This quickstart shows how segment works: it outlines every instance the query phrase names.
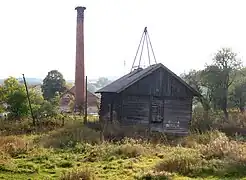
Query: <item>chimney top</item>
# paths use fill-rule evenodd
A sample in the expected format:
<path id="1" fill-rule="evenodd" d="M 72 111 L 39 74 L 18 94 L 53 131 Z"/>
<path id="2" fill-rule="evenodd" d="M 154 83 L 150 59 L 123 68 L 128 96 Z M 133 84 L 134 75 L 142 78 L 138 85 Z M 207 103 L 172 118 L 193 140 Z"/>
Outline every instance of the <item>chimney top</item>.
<path id="1" fill-rule="evenodd" d="M 86 8 L 87 7 L 78 6 L 74 9 L 77 10 L 77 21 L 81 22 L 82 20 L 83 22 L 84 16 L 84 11 Z"/>
<path id="2" fill-rule="evenodd" d="M 77 11 L 82 10 L 82 11 L 86 10 L 86 7 L 78 6 L 74 9 L 77 10 L 79 10 Z"/>

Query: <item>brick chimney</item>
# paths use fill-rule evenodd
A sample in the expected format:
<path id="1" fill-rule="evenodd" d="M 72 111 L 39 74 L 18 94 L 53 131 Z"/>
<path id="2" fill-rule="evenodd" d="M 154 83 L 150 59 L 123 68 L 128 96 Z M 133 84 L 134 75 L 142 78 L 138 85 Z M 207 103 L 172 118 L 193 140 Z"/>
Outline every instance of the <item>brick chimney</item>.
<path id="1" fill-rule="evenodd" d="M 78 6 L 74 9 L 77 10 L 77 23 L 76 42 L 76 56 L 75 83 L 75 107 L 77 111 L 78 109 L 79 108 L 84 107 L 85 99 L 85 76 L 84 57 L 84 10 L 87 8 Z"/>

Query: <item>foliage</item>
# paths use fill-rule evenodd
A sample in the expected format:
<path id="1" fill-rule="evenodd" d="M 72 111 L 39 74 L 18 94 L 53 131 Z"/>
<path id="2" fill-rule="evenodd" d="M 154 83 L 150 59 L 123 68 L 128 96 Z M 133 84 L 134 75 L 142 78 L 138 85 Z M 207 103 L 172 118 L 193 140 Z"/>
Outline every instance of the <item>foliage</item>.
<path id="1" fill-rule="evenodd" d="M 7 108 L 4 110 L 10 112 L 9 117 L 14 119 L 18 119 L 29 116 L 30 114 L 29 107 L 27 99 L 26 91 L 24 85 L 24 84 L 19 83 L 16 78 L 10 77 L 9 78 L 5 80 L 3 86 L 0 87 L 1 107 L 2 111 L 5 109 L 2 107 L 3 103 L 7 104 Z M 59 95 L 56 94 L 49 102 L 45 100 L 44 99 L 41 92 L 34 88 L 30 88 L 29 91 L 30 100 L 33 111 L 35 118 L 53 117 L 57 115 L 58 111 L 59 99 Z"/>
<path id="2" fill-rule="evenodd" d="M 246 79 L 242 79 L 242 80 L 235 84 L 229 95 L 229 99 L 231 103 L 231 107 L 235 107 L 240 108 L 238 109 L 242 112 L 244 112 L 244 107 L 246 104 Z"/>
<path id="3" fill-rule="evenodd" d="M 233 139 L 233 137 L 229 137 L 217 130 L 204 133 L 190 134 L 189 136 L 177 139 L 177 141 L 168 141 L 164 144 L 155 143 L 135 137 L 136 139 L 126 138 L 120 141 L 114 142 L 107 141 L 103 143 L 98 142 L 100 135 L 99 133 L 85 126 L 76 119 L 72 124 L 71 121 L 64 126 L 49 132 L 45 132 L 40 134 L 20 136 L 2 136 L 0 139 L 0 167 L 1 177 L 9 179 L 25 179 L 29 178 L 38 179 L 80 179 L 78 178 L 100 179 L 187 179 L 191 177 L 203 179 L 223 179 L 227 177 L 230 179 L 239 179 L 246 176 L 245 172 L 246 162 L 246 146 L 245 142 Z"/>
<path id="4" fill-rule="evenodd" d="M 186 82 L 187 83 L 201 94 L 203 96 L 195 97 L 195 105 L 196 103 L 196 106 L 199 101 L 202 105 L 205 113 L 204 115 L 207 120 L 208 112 L 211 108 L 211 101 L 212 97 L 211 93 L 211 89 L 206 82 L 203 77 L 202 71 L 191 70 L 190 72 L 186 74 L 182 74 L 181 76 Z"/>
<path id="5" fill-rule="evenodd" d="M 8 110 L 10 112 L 10 116 L 14 118 L 20 118 L 28 115 L 28 106 L 27 99 L 26 95 L 24 91 L 16 91 L 9 95 L 8 96 L 6 102 L 8 105 L 7 111 Z"/>
<path id="6" fill-rule="evenodd" d="M 14 77 L 9 77 L 9 78 L 5 80 L 3 85 L 1 88 L 1 97 L 2 101 L 6 103 L 8 105 L 7 107 L 7 111 L 9 111 L 11 116 L 11 117 L 20 119 L 22 117 L 27 116 L 28 112 L 28 109 L 27 98 L 24 85 L 19 83 Z"/>
<path id="7" fill-rule="evenodd" d="M 196 167 L 201 165 L 202 159 L 201 154 L 198 150 L 185 148 L 174 148 L 170 153 L 166 154 L 165 158 L 158 164 L 155 167 L 157 171 L 180 172 L 178 173 L 185 175 L 189 175 L 189 173 L 195 173 L 193 172 Z"/>
<path id="8" fill-rule="evenodd" d="M 97 86 L 93 83 L 89 83 L 88 81 L 87 87 L 88 91 L 92 92 L 93 93 L 97 90 Z"/>
<path id="9" fill-rule="evenodd" d="M 92 180 L 96 179 L 96 178 L 93 172 L 91 172 L 93 171 L 87 168 L 84 169 L 76 169 L 70 172 L 68 172 L 63 175 L 62 176 L 60 179 L 61 180 L 82 180 L 80 179 L 87 180 Z"/>
<path id="10" fill-rule="evenodd" d="M 65 88 L 66 83 L 64 79 L 62 74 L 59 71 L 55 70 L 51 70 L 53 71 L 49 71 L 48 74 L 43 81 L 42 88 L 41 86 L 42 90 L 44 99 L 47 100 L 53 99 L 56 95 L 57 93 L 60 94 L 66 90 L 66 86 Z"/>
<path id="11" fill-rule="evenodd" d="M 124 158 L 134 158 L 139 156 L 147 152 L 144 152 L 145 149 L 142 146 L 138 145 L 126 144 L 122 144 L 124 145 L 121 145 L 114 150 L 113 154 L 119 155 L 120 156 Z"/>
<path id="12" fill-rule="evenodd" d="M 230 48 L 221 48 L 214 56 L 212 64 L 208 65 L 202 70 L 197 71 L 193 70 L 185 74 L 182 74 L 182 77 L 185 81 L 202 94 L 202 97 L 198 97 L 198 101 L 194 103 L 200 102 L 204 109 L 204 119 L 208 120 L 209 110 L 218 111 L 222 110 L 224 114 L 225 120 L 229 121 L 228 120 L 229 116 L 228 111 L 228 107 L 233 108 L 239 108 L 241 112 L 243 112 L 246 99 L 245 98 L 245 68 L 241 69 L 242 63 L 240 59 L 238 59 L 237 54 L 233 52 Z"/>
<path id="13" fill-rule="evenodd" d="M 13 157 L 15 157 L 19 155 L 20 154 L 26 153 L 28 150 L 28 142 L 27 142 L 21 138 L 13 136 L 8 136 L 4 137 L 0 137 L 0 151 L 8 154 Z"/>
<path id="14" fill-rule="evenodd" d="M 86 127 L 83 127 L 82 123 L 78 122 L 73 122 L 75 123 L 71 123 L 67 126 L 55 132 L 48 134 L 40 139 L 40 143 L 44 145 L 45 147 L 62 148 L 75 147 L 77 143 L 82 142 L 98 143 L 100 142 L 99 137 L 99 132 L 94 131 Z"/>
<path id="15" fill-rule="evenodd" d="M 99 88 L 101 88 L 109 84 L 110 83 L 112 82 L 108 79 L 104 77 L 100 77 L 97 81 L 96 83 L 96 87 Z"/>
<path id="16" fill-rule="evenodd" d="M 219 107 L 219 108 L 223 110 L 226 120 L 228 120 L 228 114 L 227 110 L 228 104 L 228 90 L 231 85 L 235 79 L 236 71 L 240 69 L 241 67 L 242 61 L 237 58 L 237 54 L 233 52 L 232 51 L 231 49 L 227 48 L 223 48 L 217 52 L 214 57 L 214 63 L 211 65 L 206 67 L 205 71 L 204 72 L 205 78 L 207 79 L 207 83 L 209 83 L 212 85 L 210 86 L 213 91 L 214 105 Z"/>

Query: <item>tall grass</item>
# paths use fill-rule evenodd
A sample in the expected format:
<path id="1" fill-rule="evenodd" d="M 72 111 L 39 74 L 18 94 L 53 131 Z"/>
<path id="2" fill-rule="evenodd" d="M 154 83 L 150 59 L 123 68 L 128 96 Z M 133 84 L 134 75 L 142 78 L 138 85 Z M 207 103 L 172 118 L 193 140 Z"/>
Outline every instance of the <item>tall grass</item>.
<path id="1" fill-rule="evenodd" d="M 97 179 L 98 175 L 107 178 L 104 174 L 109 173 L 113 176 L 122 173 L 126 175 L 128 172 L 130 177 L 137 174 L 139 179 L 171 179 L 176 176 L 200 177 L 205 178 L 208 176 L 216 176 L 220 179 L 227 177 L 236 179 L 246 176 L 246 143 L 237 138 L 231 137 L 219 130 L 214 130 L 221 121 L 214 116 L 213 128 L 191 134 L 185 137 L 178 138 L 172 137 L 162 134 L 147 132 L 145 128 L 140 126 L 134 126 L 128 127 L 117 124 L 109 124 L 104 132 L 105 142 L 100 141 L 100 133 L 96 122 L 89 123 L 84 125 L 81 119 L 73 120 L 66 122 L 64 126 L 57 126 L 34 136 L 32 133 L 37 134 L 35 129 L 27 136 L 12 135 L 20 131 L 18 128 L 25 127 L 23 132 L 31 128 L 26 121 L 16 124 L 11 124 L 18 127 L 8 127 L 12 134 L 8 136 L 5 134 L 0 137 L 0 171 L 16 173 L 18 172 L 31 173 L 36 173 L 45 169 L 45 171 L 53 173 L 65 171 L 59 178 L 64 180 L 75 179 Z M 226 123 L 222 123 L 224 128 Z M 12 165 L 12 169 L 8 167 Z"/>
<path id="2" fill-rule="evenodd" d="M 61 176 L 60 180 L 96 180 L 96 177 L 92 171 L 93 170 L 87 169 L 89 168 L 85 168 L 83 169 L 76 169 L 65 173 Z"/>

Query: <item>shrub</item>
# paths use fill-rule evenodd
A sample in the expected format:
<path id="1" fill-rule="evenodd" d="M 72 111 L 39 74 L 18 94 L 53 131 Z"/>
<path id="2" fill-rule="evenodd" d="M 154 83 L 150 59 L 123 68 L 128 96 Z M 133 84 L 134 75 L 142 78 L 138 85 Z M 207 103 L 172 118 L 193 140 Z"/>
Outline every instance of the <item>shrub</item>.
<path id="1" fill-rule="evenodd" d="M 12 120 L 2 121 L 1 119 L 0 124 L 0 131 L 1 135 L 7 135 L 5 136 L 21 134 L 26 134 L 30 133 L 36 129 L 31 125 L 31 120 L 25 119 L 21 121 L 10 121 Z"/>
<path id="2" fill-rule="evenodd" d="M 124 139 L 120 141 L 115 144 L 111 145 L 108 143 L 106 143 L 108 151 L 109 152 L 108 155 L 115 156 L 119 156 L 122 158 L 134 158 L 143 155 L 149 155 L 153 152 L 155 151 L 151 145 L 146 142 L 142 140 L 137 140 L 128 138 L 124 138 Z"/>
<path id="3" fill-rule="evenodd" d="M 190 128 L 192 132 L 197 132 L 197 131 L 201 132 L 205 132 L 212 129 L 216 120 L 215 115 L 210 112 L 207 113 L 209 114 L 205 116 L 203 108 L 198 106 L 193 111 L 192 119 L 191 121 Z"/>
<path id="4" fill-rule="evenodd" d="M 62 160 L 64 161 L 59 162 L 58 167 L 65 168 L 69 168 L 73 167 L 73 163 L 70 161 Z"/>
<path id="5" fill-rule="evenodd" d="M 114 154 L 122 156 L 124 158 L 130 158 L 137 157 L 143 154 L 144 153 L 144 149 L 141 145 L 137 144 L 135 145 L 127 144 L 123 144 L 116 148 L 112 154 Z"/>
<path id="6" fill-rule="evenodd" d="M 65 173 L 61 176 L 60 180 L 95 180 L 96 178 L 95 176 L 90 169 L 85 168 L 83 169 L 78 170 L 80 169 L 78 169 Z"/>
<path id="7" fill-rule="evenodd" d="M 15 157 L 21 154 L 27 153 L 28 149 L 28 142 L 21 138 L 16 136 L 6 136 L 4 137 L 0 137 L 0 150 L 4 152 L 9 154 L 10 156 Z"/>
<path id="8" fill-rule="evenodd" d="M 242 145 L 235 141 L 230 140 L 226 137 L 218 137 L 218 138 L 208 144 L 204 146 L 201 146 L 200 149 L 201 153 L 203 154 L 206 159 L 211 159 L 216 158 L 223 159 L 225 158 L 233 161 L 237 161 L 246 162 L 246 147 Z"/>
<path id="9" fill-rule="evenodd" d="M 0 151 L 0 172 L 3 168 L 4 167 L 6 166 L 4 165 L 10 164 L 11 160 L 10 155 L 5 152 L 1 150 Z"/>
<path id="10" fill-rule="evenodd" d="M 77 122 L 74 123 L 74 124 L 66 126 L 65 127 L 60 129 L 45 136 L 40 139 L 40 145 L 41 143 L 44 147 L 63 148 L 70 148 L 74 147 L 79 143 L 84 143 L 88 142 L 89 143 L 96 144 L 100 142 L 100 139 L 99 132 L 97 132 Z"/>
<path id="11" fill-rule="evenodd" d="M 87 152 L 84 158 L 84 161 L 91 162 L 93 162 L 101 160 L 107 160 L 110 155 L 110 151 L 112 150 L 114 146 L 109 144 L 110 143 L 104 143 L 100 145 L 96 145 L 92 146 L 87 145 Z"/>
<path id="12" fill-rule="evenodd" d="M 197 150 L 185 148 L 177 147 L 170 152 L 166 154 L 164 158 L 160 163 L 156 165 L 155 169 L 160 172 L 163 171 L 173 172 L 177 172 L 184 175 L 188 175 L 188 174 L 193 172 L 197 170 L 197 167 L 201 165 L 202 159 L 202 157 L 199 151 Z"/>
<path id="13" fill-rule="evenodd" d="M 181 139 L 181 145 L 185 147 L 189 147 L 191 148 L 196 147 L 200 144 L 206 145 L 210 143 L 219 138 L 220 139 L 227 139 L 227 136 L 223 133 L 217 130 L 213 130 L 215 131 L 208 131 L 204 133 L 200 133 L 192 134 L 188 136 Z"/>
<path id="14" fill-rule="evenodd" d="M 163 172 L 157 172 L 151 171 L 146 173 L 145 172 L 142 176 L 141 174 L 139 178 L 137 175 L 136 179 L 141 180 L 169 180 L 173 179 L 173 175 L 171 173 L 162 171 Z"/>
<path id="15" fill-rule="evenodd" d="M 16 171 L 18 173 L 37 173 L 39 171 L 39 167 L 35 164 L 31 162 L 26 162 L 22 164 L 18 164 Z"/>

